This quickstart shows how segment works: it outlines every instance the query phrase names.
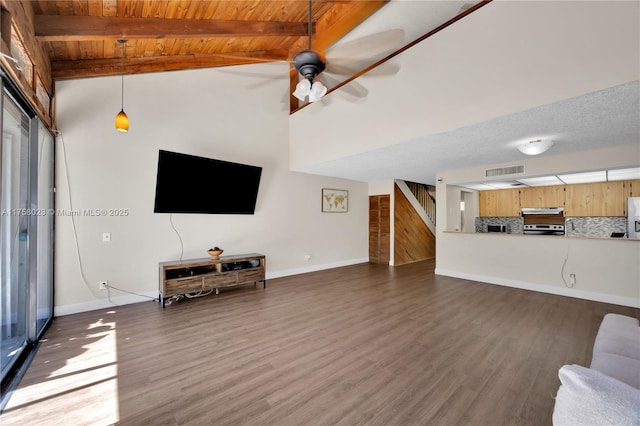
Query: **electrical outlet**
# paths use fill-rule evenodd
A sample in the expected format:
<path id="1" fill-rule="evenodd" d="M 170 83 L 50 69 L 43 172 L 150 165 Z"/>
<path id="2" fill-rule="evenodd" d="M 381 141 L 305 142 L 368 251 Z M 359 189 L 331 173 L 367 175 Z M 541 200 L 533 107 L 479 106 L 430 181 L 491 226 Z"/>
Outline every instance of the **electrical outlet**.
<path id="1" fill-rule="evenodd" d="M 569 276 L 570 280 L 571 285 L 572 284 L 576 284 L 576 275 L 573 273 L 572 272 Z"/>
<path id="2" fill-rule="evenodd" d="M 310 260 L 312 256 L 310 254 L 306 254 L 304 257 L 305 262 L 306 261 L 309 261 Z"/>
<path id="3" fill-rule="evenodd" d="M 103 281 L 99 281 L 99 289 L 102 290 L 107 290 L 108 282 L 107 280 L 101 280 Z"/>

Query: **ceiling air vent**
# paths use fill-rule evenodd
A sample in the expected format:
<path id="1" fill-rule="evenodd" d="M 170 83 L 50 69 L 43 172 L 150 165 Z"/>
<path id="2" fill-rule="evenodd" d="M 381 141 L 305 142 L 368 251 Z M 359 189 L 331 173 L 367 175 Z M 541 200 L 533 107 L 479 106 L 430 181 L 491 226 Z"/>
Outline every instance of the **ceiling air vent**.
<path id="1" fill-rule="evenodd" d="M 508 166 L 499 168 L 489 169 L 485 169 L 485 177 L 492 177 L 508 175 L 520 174 L 524 174 L 524 165 L 517 165 L 515 166 Z"/>

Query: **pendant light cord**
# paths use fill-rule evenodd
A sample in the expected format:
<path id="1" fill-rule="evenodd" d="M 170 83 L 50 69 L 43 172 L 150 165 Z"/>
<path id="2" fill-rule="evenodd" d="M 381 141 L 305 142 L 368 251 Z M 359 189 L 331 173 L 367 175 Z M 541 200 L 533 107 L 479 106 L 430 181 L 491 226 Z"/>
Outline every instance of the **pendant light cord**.
<path id="1" fill-rule="evenodd" d="M 124 86 L 124 74 L 121 74 L 121 109 L 123 112 L 123 108 Z"/>
<path id="2" fill-rule="evenodd" d="M 121 44 L 122 48 L 122 57 L 121 78 L 121 109 L 123 112 L 124 96 L 124 81 L 125 57 L 126 53 L 125 46 L 126 41 Z"/>

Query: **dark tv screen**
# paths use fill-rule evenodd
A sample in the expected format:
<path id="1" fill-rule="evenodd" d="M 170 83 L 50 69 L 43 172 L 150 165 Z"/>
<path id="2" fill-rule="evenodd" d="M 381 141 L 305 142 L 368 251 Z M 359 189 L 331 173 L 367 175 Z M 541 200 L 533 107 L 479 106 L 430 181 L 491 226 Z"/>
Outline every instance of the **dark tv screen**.
<path id="1" fill-rule="evenodd" d="M 254 214 L 262 169 L 259 167 L 214 159 L 161 150 L 159 151 L 154 213 L 194 213 L 217 214 Z"/>

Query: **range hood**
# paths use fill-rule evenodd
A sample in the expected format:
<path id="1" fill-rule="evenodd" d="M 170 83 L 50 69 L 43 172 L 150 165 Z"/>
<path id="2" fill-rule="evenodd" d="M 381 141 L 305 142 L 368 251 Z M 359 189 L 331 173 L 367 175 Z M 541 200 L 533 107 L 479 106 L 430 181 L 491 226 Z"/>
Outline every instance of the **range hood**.
<path id="1" fill-rule="evenodd" d="M 563 207 L 546 207 L 542 208 L 521 208 L 522 215 L 560 215 L 563 211 Z"/>

